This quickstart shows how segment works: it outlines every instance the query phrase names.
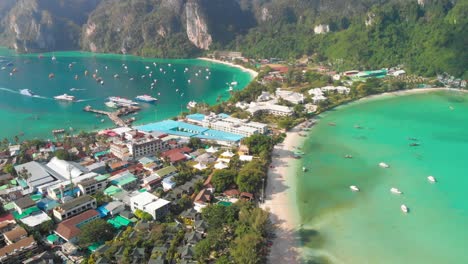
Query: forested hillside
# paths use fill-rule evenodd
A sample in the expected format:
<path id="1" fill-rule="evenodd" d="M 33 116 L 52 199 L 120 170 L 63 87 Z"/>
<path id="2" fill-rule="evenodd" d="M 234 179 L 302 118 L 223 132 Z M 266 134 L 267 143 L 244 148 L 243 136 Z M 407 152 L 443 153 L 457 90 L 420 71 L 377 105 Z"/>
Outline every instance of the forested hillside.
<path id="1" fill-rule="evenodd" d="M 214 50 L 224 49 L 238 50 L 250 57 L 258 58 L 273 57 L 289 59 L 310 55 L 317 61 L 328 61 L 339 69 L 360 68 L 375 68 L 405 65 L 408 70 L 423 75 L 433 75 L 444 71 L 468 79 L 468 53 L 465 48 L 468 44 L 468 0 L 225 0 L 221 1 L 205 0 L 70 0 L 1 0 L 0 5 L 0 44 L 14 48 L 20 52 L 32 52 L 63 49 L 80 49 L 98 52 L 131 53 L 145 56 L 166 57 L 195 57 Z"/>

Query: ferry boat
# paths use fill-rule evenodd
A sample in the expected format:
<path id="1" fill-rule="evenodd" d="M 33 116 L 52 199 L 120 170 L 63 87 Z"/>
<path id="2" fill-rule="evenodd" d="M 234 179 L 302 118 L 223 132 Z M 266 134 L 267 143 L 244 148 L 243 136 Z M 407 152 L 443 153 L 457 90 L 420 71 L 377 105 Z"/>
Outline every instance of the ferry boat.
<path id="1" fill-rule="evenodd" d="M 428 176 L 427 178 L 429 182 L 433 183 L 437 182 L 436 181 L 435 177 L 431 176 Z"/>
<path id="2" fill-rule="evenodd" d="M 409 208 L 405 205 L 403 203 L 400 207 L 402 211 L 402 212 L 407 213 L 409 212 Z"/>
<path id="3" fill-rule="evenodd" d="M 357 186 L 353 185 L 352 184 L 349 188 L 354 192 L 359 192 L 360 190 Z"/>
<path id="4" fill-rule="evenodd" d="M 62 101 L 66 101 L 71 102 L 75 101 L 75 97 L 70 95 L 64 94 L 63 95 L 59 95 L 54 97 L 54 99 Z"/>
<path id="5" fill-rule="evenodd" d="M 31 97 L 35 95 L 31 90 L 27 89 L 22 89 L 21 91 L 20 89 L 20 94 L 27 96 L 30 96 Z"/>
<path id="6" fill-rule="evenodd" d="M 398 194 L 402 194 L 402 193 L 398 188 L 392 187 L 390 190 L 391 193 Z"/>
<path id="7" fill-rule="evenodd" d="M 379 166 L 382 168 L 387 168 L 391 167 L 387 164 L 383 162 L 379 163 Z"/>
<path id="8" fill-rule="evenodd" d="M 125 98 L 117 97 L 108 97 L 109 101 L 116 103 L 116 104 L 126 106 L 137 105 L 139 104 L 131 100 Z"/>
<path id="9" fill-rule="evenodd" d="M 149 95 L 145 95 L 147 94 L 143 95 L 140 95 L 135 98 L 138 101 L 149 103 L 152 103 L 157 101 L 158 99 L 153 97 Z"/>
<path id="10" fill-rule="evenodd" d="M 187 105 L 187 109 L 190 109 L 196 107 L 197 103 L 198 102 L 192 101 L 190 101 Z"/>

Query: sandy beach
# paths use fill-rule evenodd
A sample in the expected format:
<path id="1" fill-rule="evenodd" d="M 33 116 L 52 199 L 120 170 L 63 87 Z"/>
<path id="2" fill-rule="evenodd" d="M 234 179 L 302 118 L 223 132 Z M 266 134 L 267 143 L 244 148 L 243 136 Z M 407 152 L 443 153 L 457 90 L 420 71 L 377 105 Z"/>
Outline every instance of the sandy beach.
<path id="1" fill-rule="evenodd" d="M 305 138 L 300 135 L 304 123 L 294 128 L 288 133 L 286 138 L 282 144 L 275 146 L 271 166 L 268 173 L 268 182 L 265 189 L 265 202 L 261 207 L 270 212 L 270 218 L 276 229 L 276 233 L 267 263 L 300 263 L 299 245 L 300 241 L 297 231 L 299 226 L 299 217 L 295 206 L 291 206 L 295 203 L 295 195 L 294 191 L 295 185 L 295 174 L 298 161 L 291 156 L 296 147 L 300 147 Z"/>
<path id="2" fill-rule="evenodd" d="M 228 62 L 220 60 L 213 59 L 204 57 L 201 57 L 197 59 L 208 61 L 211 62 L 218 63 L 241 69 L 241 70 L 249 73 L 252 77 L 253 78 L 255 78 L 258 74 L 257 72 L 251 69 L 243 67 L 243 66 Z"/>

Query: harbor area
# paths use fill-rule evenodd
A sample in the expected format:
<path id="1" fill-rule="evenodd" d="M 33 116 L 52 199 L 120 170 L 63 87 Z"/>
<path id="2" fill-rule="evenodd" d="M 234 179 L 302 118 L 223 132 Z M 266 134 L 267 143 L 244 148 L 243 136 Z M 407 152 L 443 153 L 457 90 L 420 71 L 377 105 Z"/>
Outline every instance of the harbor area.
<path id="1" fill-rule="evenodd" d="M 135 119 L 134 117 L 126 120 L 122 119 L 121 116 L 125 116 L 130 114 L 135 113 L 141 110 L 141 108 L 137 106 L 126 106 L 119 109 L 113 112 L 111 112 L 100 110 L 95 109 L 88 105 L 84 109 L 85 112 L 95 113 L 96 114 L 105 115 L 117 126 L 125 126 L 133 122 Z"/>

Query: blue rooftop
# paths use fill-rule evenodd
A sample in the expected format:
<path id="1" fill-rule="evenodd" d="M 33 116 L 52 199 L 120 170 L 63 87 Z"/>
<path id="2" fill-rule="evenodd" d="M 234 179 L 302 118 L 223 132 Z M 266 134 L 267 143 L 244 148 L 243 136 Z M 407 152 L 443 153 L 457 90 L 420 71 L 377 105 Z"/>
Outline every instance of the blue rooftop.
<path id="1" fill-rule="evenodd" d="M 219 115 L 218 113 L 218 117 L 223 118 L 223 119 L 226 118 L 230 117 L 230 115 L 224 113 L 220 113 Z"/>
<path id="2" fill-rule="evenodd" d="M 163 133 L 186 137 L 194 137 L 202 139 L 216 140 L 229 141 L 237 141 L 242 140 L 243 136 L 231 133 L 215 130 L 210 129 L 203 127 L 182 122 L 171 120 L 160 121 L 162 122 L 153 123 L 136 127 L 136 129 L 147 132 L 158 131 Z M 224 116 L 229 117 L 228 115 L 224 114 L 219 114 Z M 200 114 L 194 114 L 197 115 L 202 115 Z"/>
<path id="3" fill-rule="evenodd" d="M 203 121 L 205 117 L 205 115 L 204 114 L 200 114 L 199 113 L 195 114 L 187 115 L 186 118 L 189 119 L 200 121 Z"/>

